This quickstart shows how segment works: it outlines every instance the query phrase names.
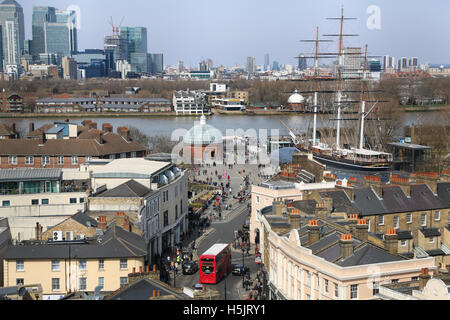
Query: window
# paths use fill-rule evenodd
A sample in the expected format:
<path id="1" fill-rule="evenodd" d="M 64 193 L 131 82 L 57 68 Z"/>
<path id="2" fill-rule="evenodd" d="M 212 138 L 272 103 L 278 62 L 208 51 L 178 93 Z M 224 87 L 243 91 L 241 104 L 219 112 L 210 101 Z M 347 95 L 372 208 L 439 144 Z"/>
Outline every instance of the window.
<path id="1" fill-rule="evenodd" d="M 339 285 L 335 283 L 334 286 L 334 291 L 335 297 L 339 297 L 338 286 Z"/>
<path id="2" fill-rule="evenodd" d="M 120 156 L 120 158 L 126 158 L 126 153 L 121 153 Z"/>
<path id="3" fill-rule="evenodd" d="M 60 279 L 58 278 L 52 278 L 52 290 L 55 291 L 59 291 L 60 289 Z"/>
<path id="4" fill-rule="evenodd" d="M 42 205 L 48 205 L 49 203 L 49 199 L 42 199 L 41 202 Z"/>
<path id="5" fill-rule="evenodd" d="M 120 287 L 126 286 L 128 283 L 128 277 L 120 277 Z"/>
<path id="6" fill-rule="evenodd" d="M 31 202 L 32 205 L 39 205 L 39 200 L 37 199 L 32 199 Z"/>
<path id="7" fill-rule="evenodd" d="M 60 271 L 60 260 L 56 259 L 52 260 L 52 270 L 53 272 L 58 271 Z"/>
<path id="8" fill-rule="evenodd" d="M 413 277 L 412 276 L 411 281 L 418 281 L 419 279 L 419 277 L 415 276 L 417 277 Z"/>
<path id="9" fill-rule="evenodd" d="M 378 221 L 379 225 L 384 225 L 384 217 L 385 216 L 381 215 L 378 217 Z"/>
<path id="10" fill-rule="evenodd" d="M 25 159 L 25 164 L 28 165 L 34 165 L 34 157 L 32 156 L 26 156 Z"/>
<path id="11" fill-rule="evenodd" d="M 78 156 L 72 156 L 72 165 L 77 165 L 78 163 Z"/>
<path id="12" fill-rule="evenodd" d="M 169 223 L 168 215 L 168 211 L 166 210 L 163 215 L 164 223 L 164 227 L 168 225 Z"/>
<path id="13" fill-rule="evenodd" d="M 16 271 L 19 272 L 23 272 L 24 270 L 24 260 L 16 260 Z"/>
<path id="14" fill-rule="evenodd" d="M 308 271 L 306 271 L 307 281 L 307 285 L 310 286 L 311 286 L 311 273 Z"/>
<path id="15" fill-rule="evenodd" d="M 393 223 L 393 225 L 394 229 L 398 229 L 399 227 L 399 218 L 398 216 L 394 216 Z"/>
<path id="16" fill-rule="evenodd" d="M 50 164 L 50 157 L 48 156 L 42 156 L 41 160 L 42 164 L 42 166 L 45 166 Z"/>
<path id="17" fill-rule="evenodd" d="M 104 259 L 99 259 L 98 264 L 98 269 L 100 270 L 104 270 Z"/>
<path id="18" fill-rule="evenodd" d="M 17 286 L 22 285 L 24 285 L 24 279 L 22 278 L 17 278 L 16 280 L 16 284 Z"/>
<path id="19" fill-rule="evenodd" d="M 102 287 L 101 288 L 102 291 L 104 288 L 104 277 L 99 277 L 98 280 L 98 286 Z"/>
<path id="20" fill-rule="evenodd" d="M 92 156 L 86 156 L 86 162 L 88 162 L 92 160 Z"/>
<path id="21" fill-rule="evenodd" d="M 84 260 L 79 260 L 79 269 L 82 270 L 86 270 L 87 268 L 87 261 L 83 259 Z"/>
<path id="22" fill-rule="evenodd" d="M 401 240 L 401 246 L 406 246 L 406 240 Z"/>
<path id="23" fill-rule="evenodd" d="M 3 201 L 2 202 L 2 207 L 9 207 L 10 205 L 10 201 L 9 200 L 5 200 Z"/>
<path id="24" fill-rule="evenodd" d="M 64 156 L 58 156 L 57 164 L 60 165 L 64 165 Z"/>
<path id="25" fill-rule="evenodd" d="M 412 214 L 410 213 L 409 212 L 406 216 L 406 222 L 409 224 L 413 223 L 412 222 Z"/>
<path id="26" fill-rule="evenodd" d="M 379 293 L 379 290 L 380 282 L 373 282 L 373 295 L 375 295 Z"/>
<path id="27" fill-rule="evenodd" d="M 435 211 L 434 216 L 434 220 L 436 221 L 440 221 L 440 211 Z"/>
<path id="28" fill-rule="evenodd" d="M 70 204 L 76 204 L 77 202 L 77 198 L 70 198 Z"/>
<path id="29" fill-rule="evenodd" d="M 429 239 L 429 243 L 434 243 L 434 237 L 430 237 Z"/>
<path id="30" fill-rule="evenodd" d="M 327 294 L 329 290 L 329 283 L 327 279 L 325 279 L 324 282 L 324 289 Z"/>
<path id="31" fill-rule="evenodd" d="M 349 297 L 352 299 L 357 299 L 358 297 L 358 286 L 356 283 L 355 285 L 351 285 L 350 292 L 351 296 Z"/>
<path id="32" fill-rule="evenodd" d="M 136 158 L 137 157 L 137 153 L 135 152 L 131 152 L 131 158 Z"/>
<path id="33" fill-rule="evenodd" d="M 113 153 L 113 155 L 110 155 L 110 159 L 116 159 L 116 157 Z"/>
<path id="34" fill-rule="evenodd" d="M 128 269 L 127 260 L 128 259 L 120 259 L 120 269 L 125 270 L 123 269 Z"/>
<path id="35" fill-rule="evenodd" d="M 426 226 L 426 214 L 422 214 L 421 217 L 421 226 Z"/>
<path id="36" fill-rule="evenodd" d="M 256 202 L 258 205 L 260 201 L 260 197 L 258 196 L 256 196 Z"/>
<path id="37" fill-rule="evenodd" d="M 178 219 L 178 205 L 175 205 L 175 219 Z"/>
<path id="38" fill-rule="evenodd" d="M 87 278 L 83 277 L 79 278 L 79 290 L 87 290 Z"/>
<path id="39" fill-rule="evenodd" d="M 84 198 L 79 198 L 79 202 L 80 204 L 84 203 Z"/>
<path id="40" fill-rule="evenodd" d="M 396 284 L 400 281 L 397 279 L 392 279 L 391 283 L 394 284 Z"/>
<path id="41" fill-rule="evenodd" d="M 17 165 L 18 163 L 18 161 L 17 156 L 9 156 L 8 159 L 8 164 L 13 165 Z"/>
<path id="42" fill-rule="evenodd" d="M 311 297 L 308 293 L 306 296 L 306 300 L 311 300 Z"/>

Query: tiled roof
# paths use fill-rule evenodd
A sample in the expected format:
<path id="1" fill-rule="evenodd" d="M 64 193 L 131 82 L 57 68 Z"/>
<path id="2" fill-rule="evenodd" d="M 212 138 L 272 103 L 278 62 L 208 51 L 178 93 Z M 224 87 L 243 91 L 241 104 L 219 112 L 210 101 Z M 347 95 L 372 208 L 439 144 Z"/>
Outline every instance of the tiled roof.
<path id="1" fill-rule="evenodd" d="M 388 262 L 401 261 L 406 259 L 397 255 L 393 255 L 387 251 L 372 244 L 367 242 L 355 249 L 354 253 L 350 256 L 345 259 L 336 262 L 336 264 L 343 267 L 372 264 Z"/>
<path id="2" fill-rule="evenodd" d="M 65 156 L 105 156 L 120 153 L 146 151 L 145 147 L 134 141 L 127 141 L 118 134 L 106 133 L 102 136 L 104 143 L 102 144 L 92 137 L 99 135 L 88 131 L 85 135 L 91 134 L 91 139 L 84 139 L 82 135 L 75 139 L 64 140 L 60 139 L 48 140 L 41 146 L 39 140 L 33 139 L 22 139 L 0 140 L 0 155 L 8 156 L 11 155 L 22 155 L 39 156 L 43 155 L 56 156 L 60 155 Z"/>
<path id="3" fill-rule="evenodd" d="M 160 282 L 147 278 L 145 278 L 126 286 L 116 293 L 106 298 L 106 300 L 148 300 L 153 297 L 153 290 L 160 290 L 161 296 L 166 296 L 171 295 L 180 300 L 185 300 L 189 299 L 189 297 L 161 284 Z"/>
<path id="4" fill-rule="evenodd" d="M 440 200 L 446 207 L 450 207 L 450 182 L 447 182 L 443 183 L 438 183 L 437 186 L 437 193 Z"/>
<path id="5" fill-rule="evenodd" d="M 355 207 L 357 207 L 360 212 L 361 216 L 383 214 L 387 211 L 382 201 L 378 197 L 374 190 L 371 188 L 364 188 L 360 189 L 354 189 L 354 203 Z"/>
<path id="6" fill-rule="evenodd" d="M 360 212 L 359 211 L 352 203 L 345 192 L 346 191 L 340 190 L 336 191 L 320 192 L 319 195 L 323 198 L 331 197 L 333 201 L 332 205 L 334 209 L 334 212 L 345 212 L 349 214 L 357 214 Z"/>
<path id="7" fill-rule="evenodd" d="M 14 134 L 14 133 L 10 127 L 5 124 L 1 122 L 0 123 L 0 136 L 8 136 Z"/>
<path id="8" fill-rule="evenodd" d="M 414 211 L 425 210 L 440 209 L 445 207 L 439 199 L 426 184 L 420 184 L 418 185 L 411 185 L 411 200 Z"/>
<path id="9" fill-rule="evenodd" d="M 81 212 L 80 212 L 70 217 L 79 223 L 87 227 L 90 225 L 92 227 L 96 228 L 98 225 L 98 221 L 90 217 L 85 213 Z"/>

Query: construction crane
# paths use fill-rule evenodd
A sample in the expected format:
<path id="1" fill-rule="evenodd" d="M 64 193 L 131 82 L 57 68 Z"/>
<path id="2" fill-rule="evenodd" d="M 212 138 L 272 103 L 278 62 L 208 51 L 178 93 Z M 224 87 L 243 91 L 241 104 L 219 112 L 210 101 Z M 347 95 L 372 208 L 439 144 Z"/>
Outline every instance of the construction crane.
<path id="1" fill-rule="evenodd" d="M 110 16 L 110 24 L 112 27 L 113 31 L 113 35 L 115 36 L 119 36 L 120 34 L 120 27 L 121 27 L 125 17 L 122 17 L 121 21 L 119 25 L 120 26 L 115 26 L 113 20 L 112 16 L 111 18 Z"/>

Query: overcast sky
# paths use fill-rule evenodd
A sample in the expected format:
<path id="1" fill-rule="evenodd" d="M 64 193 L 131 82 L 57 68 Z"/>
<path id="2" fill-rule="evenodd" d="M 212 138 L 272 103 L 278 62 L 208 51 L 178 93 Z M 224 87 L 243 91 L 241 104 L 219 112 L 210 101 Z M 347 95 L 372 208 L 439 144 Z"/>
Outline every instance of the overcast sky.
<path id="1" fill-rule="evenodd" d="M 111 15 L 117 25 L 124 16 L 123 26 L 140 26 L 147 27 L 149 53 L 164 53 L 164 63 L 174 65 L 181 59 L 186 66 L 196 66 L 202 59 L 211 58 L 215 65 L 233 66 L 246 64 L 246 56 L 255 56 L 258 66 L 264 63 L 264 54 L 269 53 L 271 64 L 274 59 L 281 63 L 296 64 L 294 57 L 302 52 L 309 53 L 313 52 L 313 45 L 299 42 L 300 39 L 311 39 L 314 35 L 316 26 L 319 26 L 321 34 L 338 32 L 338 22 L 325 19 L 340 16 L 340 5 L 345 5 L 345 16 L 359 18 L 355 21 L 347 21 L 344 33 L 358 33 L 360 37 L 346 39 L 345 46 L 364 46 L 367 42 L 370 52 L 374 55 L 390 54 L 397 58 L 415 56 L 419 57 L 419 63 L 450 63 L 450 43 L 448 34 L 450 30 L 450 1 L 446 0 L 369 0 L 201 0 L 46 0 L 17 0 L 24 8 L 26 35 L 31 40 L 31 22 L 33 6 L 53 6 L 62 10 L 74 5 L 80 8 L 80 29 L 78 35 L 79 49 L 94 48 L 103 48 L 103 37 L 112 33 L 112 28 L 109 23 Z M 366 24 L 371 15 L 366 13 L 370 5 L 377 5 L 380 10 L 381 29 L 369 29 Z M 323 46 L 323 51 L 335 51 L 336 44 L 330 45 Z"/>

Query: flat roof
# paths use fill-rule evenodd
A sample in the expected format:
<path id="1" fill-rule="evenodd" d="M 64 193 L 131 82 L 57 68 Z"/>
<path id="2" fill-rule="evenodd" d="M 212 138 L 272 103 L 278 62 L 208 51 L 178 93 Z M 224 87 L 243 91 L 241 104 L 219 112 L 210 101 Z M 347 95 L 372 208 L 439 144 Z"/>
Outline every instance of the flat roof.
<path id="1" fill-rule="evenodd" d="M 432 147 L 421 145 L 406 143 L 395 142 L 393 143 L 388 143 L 388 145 L 401 148 L 419 150 L 428 150 L 432 149 Z"/>
<path id="2" fill-rule="evenodd" d="M 102 162 L 91 162 L 92 167 L 88 169 L 91 169 L 93 173 L 97 177 L 102 174 L 114 174 L 116 175 L 122 173 L 142 175 L 151 175 L 171 165 L 171 162 L 153 161 L 148 160 L 144 158 L 125 158 L 123 159 L 117 159 L 113 160 L 108 163 Z"/>
<path id="3" fill-rule="evenodd" d="M 228 244 L 214 244 L 213 246 L 204 253 L 201 255 L 209 256 L 207 255 L 213 256 L 217 255 L 219 253 L 227 247 L 230 245 Z"/>
<path id="4" fill-rule="evenodd" d="M 271 189 L 275 190 L 284 189 L 295 189 L 295 184 L 293 183 L 288 182 L 281 180 L 277 180 L 279 181 L 268 181 L 261 184 L 262 187 Z"/>

